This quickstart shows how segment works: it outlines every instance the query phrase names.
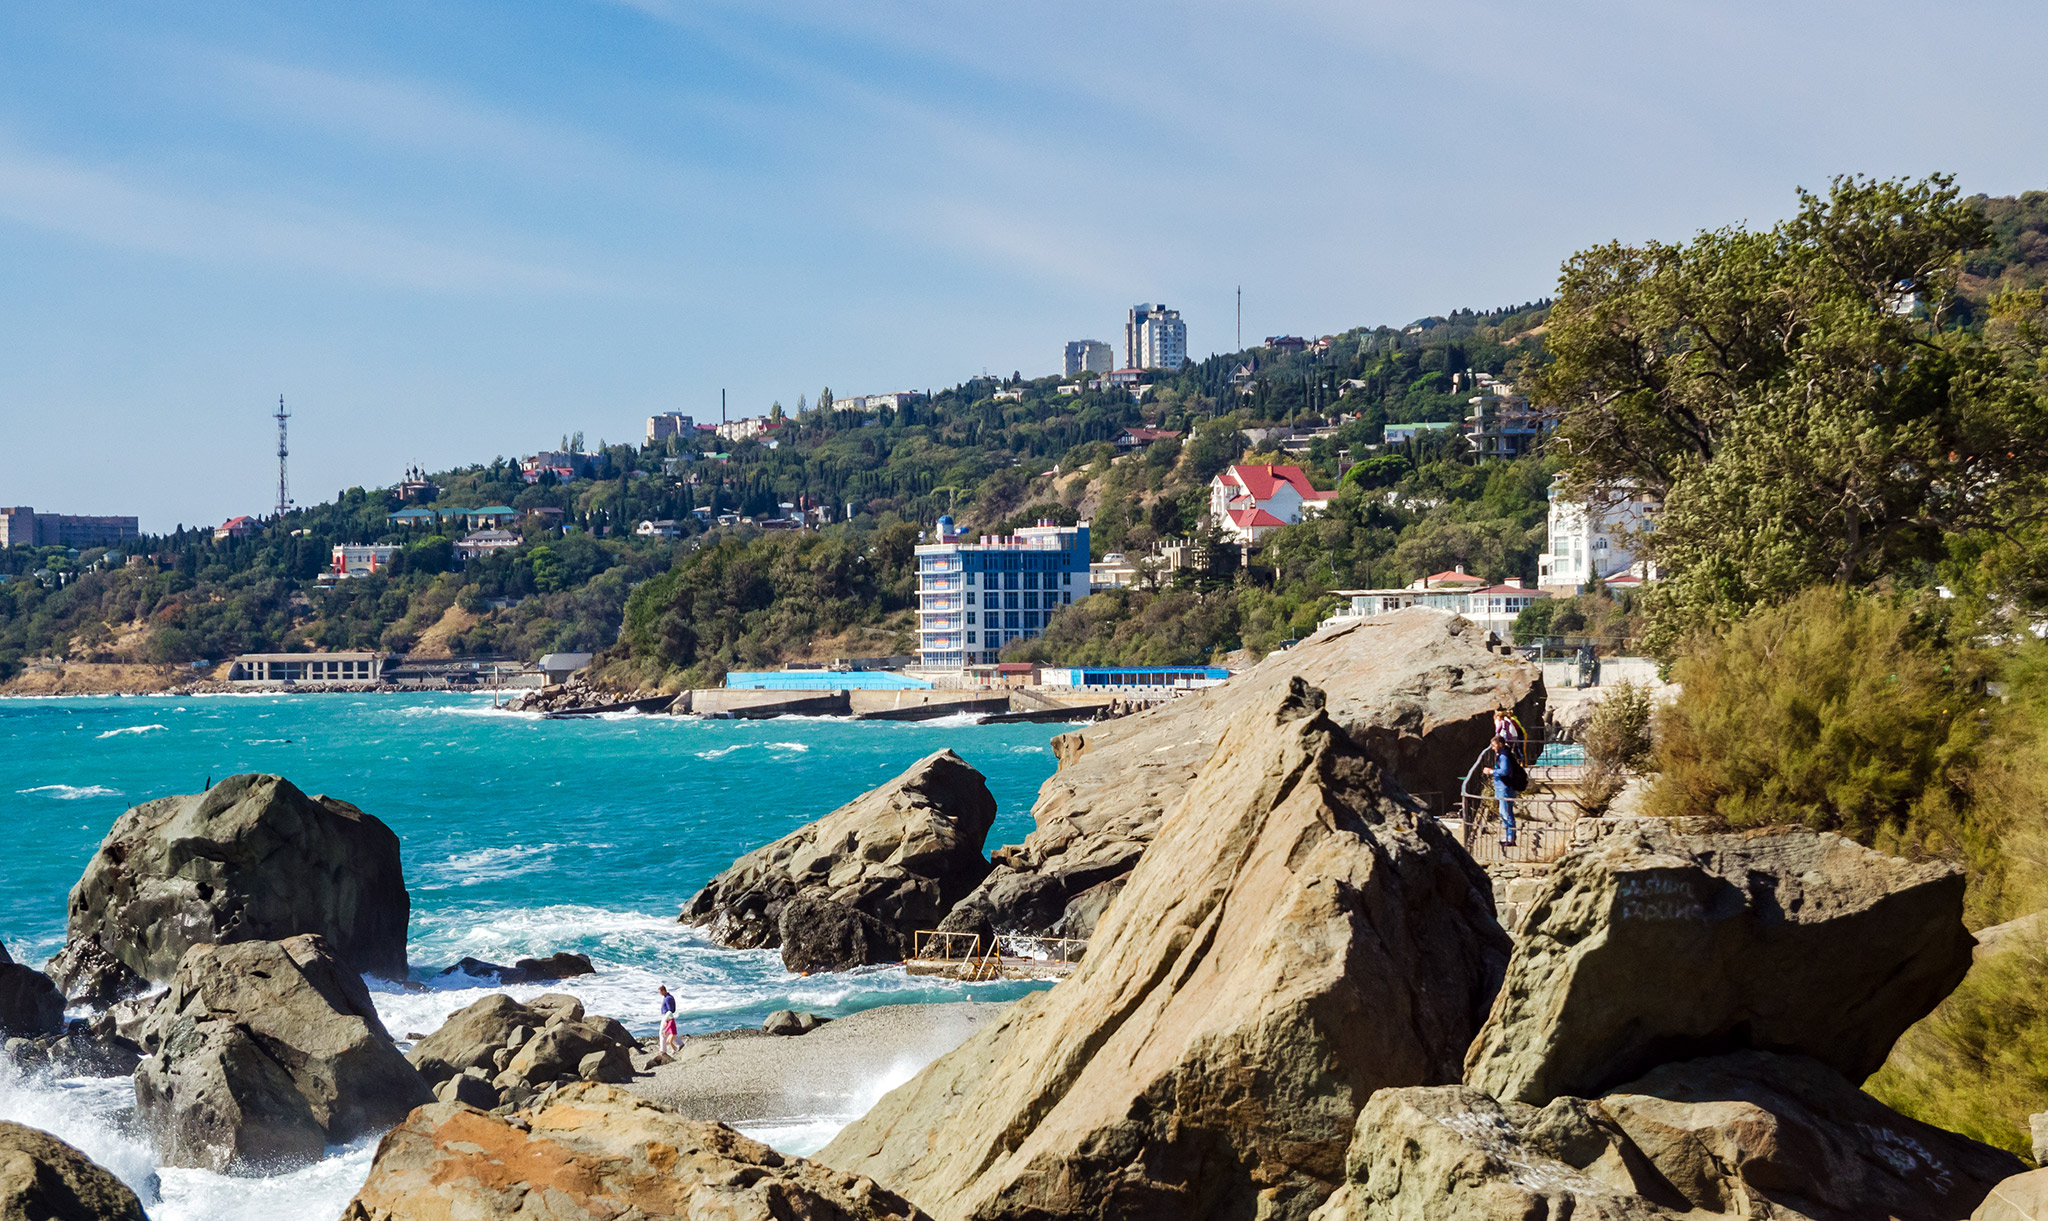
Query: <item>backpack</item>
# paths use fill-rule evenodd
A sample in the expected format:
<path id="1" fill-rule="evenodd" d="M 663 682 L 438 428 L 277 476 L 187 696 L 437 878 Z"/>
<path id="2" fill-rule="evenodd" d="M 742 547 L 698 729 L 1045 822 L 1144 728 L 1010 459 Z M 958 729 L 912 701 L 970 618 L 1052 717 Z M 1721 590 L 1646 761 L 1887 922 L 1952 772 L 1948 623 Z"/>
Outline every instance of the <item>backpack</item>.
<path id="1" fill-rule="evenodd" d="M 1518 753 L 1511 750 L 1506 756 L 1508 763 L 1507 774 L 1502 778 L 1509 788 L 1518 793 L 1526 790 L 1529 784 L 1529 775 Z"/>

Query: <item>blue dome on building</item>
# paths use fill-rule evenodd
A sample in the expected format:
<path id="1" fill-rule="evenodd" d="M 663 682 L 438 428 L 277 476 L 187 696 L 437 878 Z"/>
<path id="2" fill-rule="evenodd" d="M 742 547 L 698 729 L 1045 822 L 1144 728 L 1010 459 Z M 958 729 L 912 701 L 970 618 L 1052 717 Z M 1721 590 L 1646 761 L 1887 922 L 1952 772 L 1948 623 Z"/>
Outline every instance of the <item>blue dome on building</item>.
<path id="1" fill-rule="evenodd" d="M 949 537 L 956 533 L 954 519 L 949 515 L 943 515 L 937 520 L 936 527 L 939 535 Z"/>

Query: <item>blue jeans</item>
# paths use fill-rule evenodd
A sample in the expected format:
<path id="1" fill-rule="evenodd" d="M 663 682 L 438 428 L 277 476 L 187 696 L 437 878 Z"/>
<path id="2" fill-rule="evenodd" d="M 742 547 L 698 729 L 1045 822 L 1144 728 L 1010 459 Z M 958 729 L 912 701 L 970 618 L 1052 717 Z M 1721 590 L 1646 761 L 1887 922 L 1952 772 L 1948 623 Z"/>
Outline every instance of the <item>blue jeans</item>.
<path id="1" fill-rule="evenodd" d="M 1497 777 L 1494 780 L 1494 789 L 1502 821 L 1503 839 L 1511 841 L 1516 837 L 1514 815 L 1514 790 L 1510 788 L 1504 779 Z"/>

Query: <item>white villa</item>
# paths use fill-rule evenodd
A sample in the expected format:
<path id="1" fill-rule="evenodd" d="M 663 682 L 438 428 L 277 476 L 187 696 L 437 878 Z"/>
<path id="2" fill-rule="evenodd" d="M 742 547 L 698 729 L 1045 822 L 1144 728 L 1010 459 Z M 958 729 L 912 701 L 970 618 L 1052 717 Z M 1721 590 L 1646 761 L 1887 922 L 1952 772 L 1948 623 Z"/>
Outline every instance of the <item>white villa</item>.
<path id="1" fill-rule="evenodd" d="M 1538 556 L 1539 588 L 1568 596 L 1596 578 L 1623 586 L 1632 586 L 1657 577 L 1653 567 L 1640 556 L 1640 536 L 1654 532 L 1659 503 L 1625 483 L 1602 488 L 1586 499 L 1562 498 L 1558 485 L 1562 477 L 1551 488 L 1548 521 L 1549 550 Z"/>
<path id="2" fill-rule="evenodd" d="M 1273 530 L 1297 523 L 1324 510 L 1333 493 L 1315 490 L 1306 474 L 1297 466 L 1234 464 L 1211 480 L 1210 520 L 1227 539 L 1254 544 Z"/>

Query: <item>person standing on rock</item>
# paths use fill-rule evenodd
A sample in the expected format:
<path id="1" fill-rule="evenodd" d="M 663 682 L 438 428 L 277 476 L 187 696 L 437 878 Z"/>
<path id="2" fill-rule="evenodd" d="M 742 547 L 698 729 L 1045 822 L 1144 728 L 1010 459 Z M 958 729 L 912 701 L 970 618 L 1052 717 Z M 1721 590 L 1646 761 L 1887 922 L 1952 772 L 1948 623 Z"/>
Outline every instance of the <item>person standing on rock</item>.
<path id="1" fill-rule="evenodd" d="M 677 1008 L 675 1000 L 665 985 L 658 985 L 658 991 L 661 997 L 660 1004 L 661 1023 L 660 1034 L 660 1052 L 673 1053 L 680 1050 L 676 1017 Z"/>
<path id="2" fill-rule="evenodd" d="M 1514 772 L 1514 759 L 1508 742 L 1500 735 L 1496 735 L 1490 744 L 1496 755 L 1492 771 L 1495 794 L 1502 822 L 1502 837 L 1499 843 L 1502 848 L 1515 846 L 1516 841 L 1516 826 L 1514 818 L 1514 798 L 1516 790 L 1510 782 Z"/>

